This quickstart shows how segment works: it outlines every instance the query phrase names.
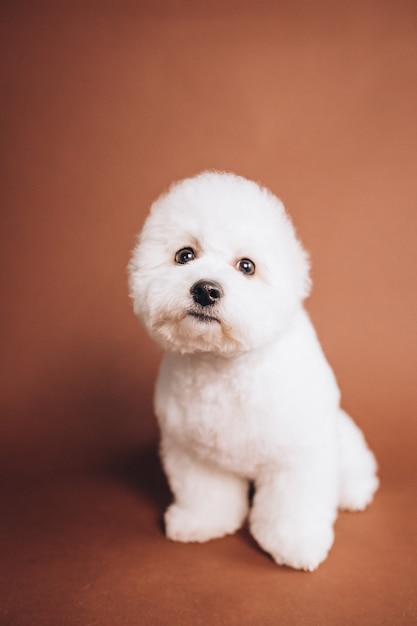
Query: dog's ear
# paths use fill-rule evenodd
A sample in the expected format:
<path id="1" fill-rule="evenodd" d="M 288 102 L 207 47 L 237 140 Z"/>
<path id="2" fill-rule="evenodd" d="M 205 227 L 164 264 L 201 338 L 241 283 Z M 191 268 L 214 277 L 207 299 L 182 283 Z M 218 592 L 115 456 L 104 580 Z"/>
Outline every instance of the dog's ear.
<path id="1" fill-rule="evenodd" d="M 312 283 L 310 275 L 310 257 L 299 239 L 291 218 L 282 202 L 278 200 L 280 205 L 282 222 L 281 223 L 282 228 L 281 233 L 281 241 L 287 252 L 286 258 L 290 265 L 295 287 L 295 293 L 300 302 L 307 298 L 311 291 Z"/>
<path id="2" fill-rule="evenodd" d="M 298 240 L 297 241 L 298 250 L 297 257 L 297 271 L 298 289 L 299 297 L 303 300 L 309 296 L 311 291 L 312 286 L 312 282 L 310 274 L 310 267 L 311 267 L 309 255 Z"/>

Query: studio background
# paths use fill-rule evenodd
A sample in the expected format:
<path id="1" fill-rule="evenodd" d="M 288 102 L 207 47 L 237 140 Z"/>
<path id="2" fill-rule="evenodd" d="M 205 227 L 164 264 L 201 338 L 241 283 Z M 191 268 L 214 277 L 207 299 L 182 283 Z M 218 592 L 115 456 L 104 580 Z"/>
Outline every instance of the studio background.
<path id="1" fill-rule="evenodd" d="M 6 626 L 187 624 L 405 624 L 417 623 L 416 570 L 417 302 L 417 6 L 410 1 L 299 2 L 177 1 L 30 2 L 1 3 L 0 61 L 2 82 L 1 185 L 1 420 L 0 463 L 3 494 L 0 611 L 0 623 Z M 151 203 L 171 182 L 206 169 L 228 170 L 262 182 L 284 201 L 312 261 L 313 292 L 306 304 L 342 390 L 343 404 L 364 431 L 379 461 L 382 485 L 372 506 L 365 513 L 338 517 L 335 545 L 327 561 L 312 575 L 279 568 L 254 543 L 244 529 L 235 536 L 201 545 L 176 545 L 163 538 L 162 513 L 170 497 L 156 454 L 157 429 L 152 412 L 152 391 L 160 354 L 133 316 L 127 291 L 126 264 Z"/>

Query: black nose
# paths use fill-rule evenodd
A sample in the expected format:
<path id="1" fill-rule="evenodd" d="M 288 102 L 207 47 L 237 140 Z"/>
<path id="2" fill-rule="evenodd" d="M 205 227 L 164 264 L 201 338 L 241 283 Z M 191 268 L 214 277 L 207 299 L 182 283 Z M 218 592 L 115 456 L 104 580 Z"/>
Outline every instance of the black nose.
<path id="1" fill-rule="evenodd" d="M 222 297 L 223 293 L 221 285 L 215 281 L 211 280 L 203 279 L 198 281 L 191 287 L 190 292 L 193 297 L 194 301 L 202 306 L 209 306 L 214 304 Z"/>

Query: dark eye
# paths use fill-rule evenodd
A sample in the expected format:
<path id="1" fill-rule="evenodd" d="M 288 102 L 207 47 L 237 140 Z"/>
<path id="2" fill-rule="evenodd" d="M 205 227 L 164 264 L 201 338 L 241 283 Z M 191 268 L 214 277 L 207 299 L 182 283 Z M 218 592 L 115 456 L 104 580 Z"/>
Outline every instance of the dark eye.
<path id="1" fill-rule="evenodd" d="M 185 247 L 187 248 L 180 249 L 175 255 L 175 262 L 179 264 L 185 264 L 195 259 L 195 253 L 193 249 L 189 247 Z"/>
<path id="2" fill-rule="evenodd" d="M 244 258 L 237 263 L 237 269 L 246 275 L 253 275 L 255 272 L 255 265 L 250 259 Z"/>

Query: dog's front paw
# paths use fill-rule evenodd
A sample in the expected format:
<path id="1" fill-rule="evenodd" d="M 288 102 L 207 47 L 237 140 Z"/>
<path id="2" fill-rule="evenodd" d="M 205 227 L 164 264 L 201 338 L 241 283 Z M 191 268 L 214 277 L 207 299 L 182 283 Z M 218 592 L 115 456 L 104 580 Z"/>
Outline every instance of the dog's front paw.
<path id="1" fill-rule="evenodd" d="M 332 527 L 326 525 L 321 528 L 297 528 L 291 525 L 276 525 L 272 527 L 258 522 L 251 524 L 251 531 L 254 537 L 261 547 L 273 557 L 277 564 L 308 571 L 314 571 L 326 558 L 335 538 Z"/>
<path id="2" fill-rule="evenodd" d="M 300 569 L 308 571 L 314 571 L 326 558 L 333 543 L 334 537 L 333 530 L 330 528 L 323 531 L 302 533 L 298 536 L 295 534 L 290 538 L 279 543 L 276 548 L 271 550 L 271 555 L 278 564 L 282 565 L 286 565 L 296 569 Z"/>
<path id="3" fill-rule="evenodd" d="M 174 503 L 167 510 L 164 517 L 166 534 L 169 539 L 182 542 L 203 542 L 235 532 L 242 523 L 232 519 L 221 518 L 213 512 L 202 510 L 188 509 Z"/>

